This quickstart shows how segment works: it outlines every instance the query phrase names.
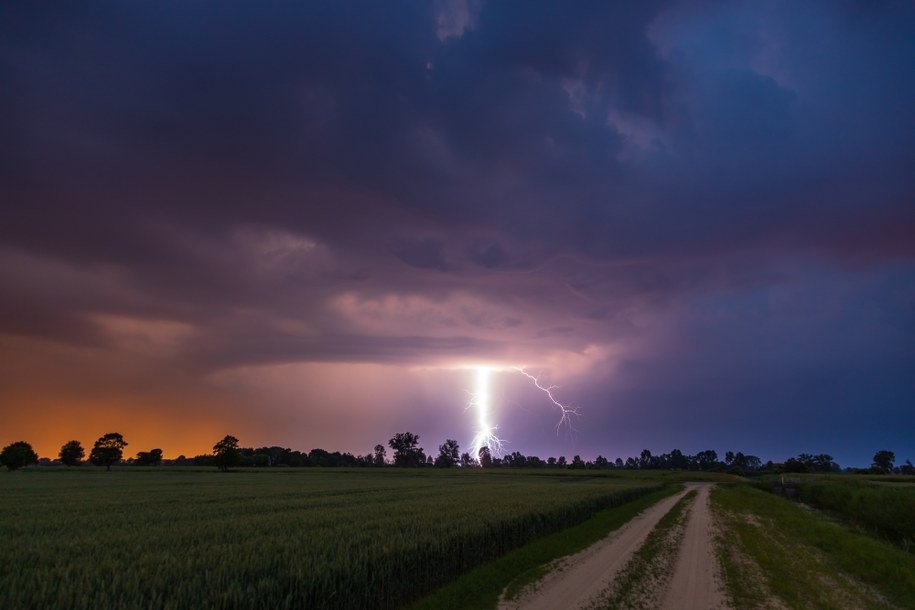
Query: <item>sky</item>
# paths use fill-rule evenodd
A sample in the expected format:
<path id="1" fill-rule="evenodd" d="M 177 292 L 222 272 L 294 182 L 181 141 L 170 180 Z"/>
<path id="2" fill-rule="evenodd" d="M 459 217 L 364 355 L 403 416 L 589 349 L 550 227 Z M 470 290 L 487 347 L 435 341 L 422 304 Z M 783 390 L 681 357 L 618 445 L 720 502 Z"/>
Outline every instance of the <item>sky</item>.
<path id="1" fill-rule="evenodd" d="M 449 0 L 433 2 L 4 2 L 0 15 L 0 445 L 27 439 L 42 456 L 53 457 L 70 438 L 89 446 L 107 431 L 123 433 L 130 455 L 159 446 L 167 457 L 205 453 L 227 433 L 246 446 L 274 445 L 365 454 L 397 432 L 413 431 L 428 454 L 450 437 L 467 450 L 475 434 L 481 401 L 506 451 L 540 456 L 625 457 L 641 452 L 735 450 L 780 462 L 799 453 L 829 453 L 842 465 L 868 466 L 876 450 L 893 450 L 899 463 L 915 457 L 915 11 L 913 2 L 569 2 Z M 560 426 L 560 410 L 517 367 L 523 368 L 578 414 Z M 488 370 L 489 394 L 483 399 L 476 386 L 480 370 Z"/>

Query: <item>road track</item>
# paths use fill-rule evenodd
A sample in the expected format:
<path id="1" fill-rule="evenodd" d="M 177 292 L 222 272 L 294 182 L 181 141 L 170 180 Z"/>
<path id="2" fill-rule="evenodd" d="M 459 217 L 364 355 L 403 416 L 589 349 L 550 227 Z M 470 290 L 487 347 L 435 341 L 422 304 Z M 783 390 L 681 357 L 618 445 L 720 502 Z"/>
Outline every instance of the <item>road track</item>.
<path id="1" fill-rule="evenodd" d="M 709 507 L 709 491 L 713 484 L 688 484 L 687 489 L 664 499 L 647 509 L 603 540 L 582 551 L 561 560 L 550 573 L 516 599 L 499 603 L 499 610 L 553 610 L 598 607 L 602 595 L 612 584 L 615 577 L 642 544 L 664 515 L 691 489 L 697 489 L 698 493 L 691 506 L 685 534 L 677 556 L 676 567 L 664 593 L 659 596 L 665 609 L 726 608 L 725 600 L 719 589 L 718 565 L 713 550 L 713 524 Z"/>

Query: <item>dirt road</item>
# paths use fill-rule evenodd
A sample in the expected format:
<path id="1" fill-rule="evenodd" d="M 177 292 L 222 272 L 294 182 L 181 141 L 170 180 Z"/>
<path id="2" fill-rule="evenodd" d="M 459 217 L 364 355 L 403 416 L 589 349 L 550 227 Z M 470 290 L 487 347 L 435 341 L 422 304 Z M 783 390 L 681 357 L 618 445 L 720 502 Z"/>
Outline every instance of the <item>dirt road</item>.
<path id="1" fill-rule="evenodd" d="M 517 599 L 500 603 L 499 609 L 553 610 L 571 608 L 583 608 L 599 604 L 601 596 L 611 585 L 615 577 L 661 519 L 689 489 L 698 489 L 699 493 L 691 509 L 683 544 L 680 549 L 675 570 L 668 589 L 662 597 L 665 608 L 725 608 L 724 601 L 717 588 L 717 564 L 712 551 L 711 521 L 708 503 L 709 484 L 689 485 L 687 490 L 663 500 L 645 511 L 602 541 L 577 554 L 565 558 L 552 572 Z"/>
<path id="2" fill-rule="evenodd" d="M 698 494 L 692 505 L 676 567 L 662 606 L 666 610 L 704 610 L 726 608 L 726 601 L 720 590 L 721 585 L 717 560 L 714 555 L 713 538 L 713 525 L 709 503 L 709 492 L 712 484 L 705 484 L 698 487 Z"/>

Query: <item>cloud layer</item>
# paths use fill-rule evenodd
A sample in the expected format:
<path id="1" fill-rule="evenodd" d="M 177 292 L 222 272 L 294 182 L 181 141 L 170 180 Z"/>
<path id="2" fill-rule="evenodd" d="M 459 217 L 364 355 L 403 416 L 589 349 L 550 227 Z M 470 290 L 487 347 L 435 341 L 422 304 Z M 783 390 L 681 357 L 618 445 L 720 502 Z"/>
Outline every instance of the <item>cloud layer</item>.
<path id="1" fill-rule="evenodd" d="M 4 220 L 0 225 L 0 407 L 4 412 L 3 443 L 29 435 L 49 455 L 72 435 L 102 435 L 110 426 L 176 452 L 206 451 L 210 436 L 233 432 L 244 441 L 364 452 L 403 427 L 434 441 L 471 436 L 459 366 L 528 364 L 556 382 L 583 413 L 577 435 L 556 437 L 552 412 L 515 379 L 504 379 L 501 428 L 520 452 L 624 456 L 640 450 L 731 448 L 777 459 L 810 450 L 861 464 L 882 447 L 914 459 L 915 397 L 915 238 L 914 11 L 910 4 L 807 3 L 501 3 L 449 1 L 425 5 L 307 4 L 261 8 L 239 3 L 176 5 L 5 6 L 0 11 L 0 190 Z M 179 441 L 162 438 L 175 428 L 196 431 Z"/>

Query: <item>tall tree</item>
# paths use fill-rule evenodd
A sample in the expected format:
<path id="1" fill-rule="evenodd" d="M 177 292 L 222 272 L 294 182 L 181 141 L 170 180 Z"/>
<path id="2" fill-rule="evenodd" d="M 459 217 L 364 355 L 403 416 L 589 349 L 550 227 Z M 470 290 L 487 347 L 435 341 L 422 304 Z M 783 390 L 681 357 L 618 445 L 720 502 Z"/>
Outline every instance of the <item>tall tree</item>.
<path id="1" fill-rule="evenodd" d="M 481 467 L 486 468 L 492 467 L 493 463 L 493 459 L 489 447 L 484 446 L 479 449 L 478 454 L 478 460 Z"/>
<path id="2" fill-rule="evenodd" d="M 240 452 L 238 447 L 239 441 L 236 437 L 228 435 L 214 445 L 213 449 L 215 463 L 220 470 L 224 472 L 238 463 L 240 456 Z"/>
<path id="3" fill-rule="evenodd" d="M 527 465 L 527 458 L 520 451 L 515 451 L 505 458 L 505 462 L 511 467 L 523 467 Z"/>
<path id="4" fill-rule="evenodd" d="M 374 452 L 372 460 L 373 464 L 377 466 L 381 466 L 385 465 L 386 450 L 383 445 L 377 444 L 374 448 Z"/>
<path id="5" fill-rule="evenodd" d="M 892 472 L 895 459 L 895 455 L 894 452 L 886 450 L 881 450 L 876 453 L 873 458 L 873 467 L 874 467 L 880 470 L 884 473 L 888 473 Z"/>
<path id="6" fill-rule="evenodd" d="M 447 439 L 444 444 L 440 445 L 439 450 L 439 454 L 435 461 L 435 465 L 439 467 L 453 467 L 458 463 L 459 457 L 459 446 L 457 441 L 452 439 Z"/>
<path id="7" fill-rule="evenodd" d="M 702 470 L 709 470 L 717 466 L 717 452 L 714 450 L 705 450 L 697 453 L 696 456 L 696 461 L 701 471 Z"/>
<path id="8" fill-rule="evenodd" d="M 119 433 L 113 432 L 104 435 L 97 440 L 94 445 L 89 458 L 92 463 L 99 466 L 104 465 L 109 472 L 112 465 L 122 459 L 123 450 L 128 444 Z"/>
<path id="9" fill-rule="evenodd" d="M 675 469 L 687 469 L 689 466 L 689 459 L 678 449 L 674 449 L 670 452 L 669 461 L 669 467 Z"/>
<path id="10" fill-rule="evenodd" d="M 60 461 L 67 466 L 78 466 L 85 456 L 85 451 L 81 444 L 78 440 L 71 440 L 64 444 L 61 448 L 59 455 Z"/>
<path id="11" fill-rule="evenodd" d="M 24 467 L 32 463 L 37 463 L 38 457 L 28 442 L 22 441 L 17 441 L 3 448 L 0 452 L 0 465 L 4 466 L 11 471 Z"/>
<path id="12" fill-rule="evenodd" d="M 651 451 L 645 448 L 641 453 L 639 461 L 639 467 L 642 469 L 648 469 L 653 467 L 653 461 Z"/>
<path id="13" fill-rule="evenodd" d="M 814 470 L 821 472 L 839 471 L 839 466 L 834 462 L 834 458 L 830 455 L 826 454 L 819 454 L 813 457 Z"/>
<path id="14" fill-rule="evenodd" d="M 422 465 L 425 461 L 425 455 L 422 448 L 417 447 L 419 436 L 409 432 L 397 433 L 387 442 L 394 452 L 394 464 L 398 466 L 417 466 Z"/>

